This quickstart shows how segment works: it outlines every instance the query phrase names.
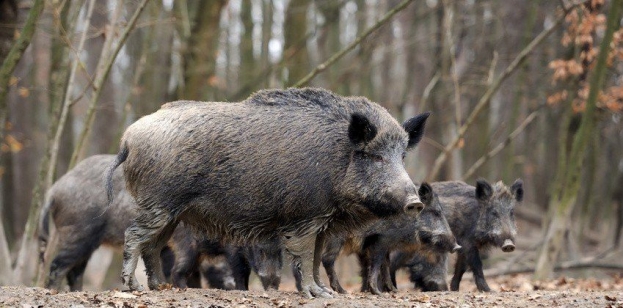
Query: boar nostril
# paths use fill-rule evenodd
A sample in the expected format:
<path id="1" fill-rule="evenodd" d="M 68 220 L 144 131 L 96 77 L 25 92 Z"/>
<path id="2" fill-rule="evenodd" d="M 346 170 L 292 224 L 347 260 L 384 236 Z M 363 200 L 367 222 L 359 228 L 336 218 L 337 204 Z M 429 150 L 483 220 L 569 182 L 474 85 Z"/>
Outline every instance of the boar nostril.
<path id="1" fill-rule="evenodd" d="M 424 209 L 425 205 L 421 202 L 417 201 L 418 202 L 411 202 L 407 204 L 404 208 L 404 211 L 407 213 L 416 213 L 416 214 L 420 212 Z"/>
<path id="2" fill-rule="evenodd" d="M 502 251 L 505 252 L 512 252 L 515 250 L 515 246 L 512 240 L 508 239 L 506 239 L 502 247 Z"/>
<path id="3" fill-rule="evenodd" d="M 463 247 L 457 244 L 455 244 L 455 245 L 452 249 L 452 253 L 454 253 L 458 251 Z"/>

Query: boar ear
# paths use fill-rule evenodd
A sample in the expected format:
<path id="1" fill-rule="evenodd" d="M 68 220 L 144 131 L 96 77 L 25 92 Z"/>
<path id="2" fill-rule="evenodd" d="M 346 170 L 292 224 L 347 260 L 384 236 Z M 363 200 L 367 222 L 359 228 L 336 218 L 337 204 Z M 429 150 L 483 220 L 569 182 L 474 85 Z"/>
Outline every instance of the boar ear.
<path id="1" fill-rule="evenodd" d="M 409 135 L 409 139 L 407 148 L 410 149 L 416 146 L 421 140 L 423 136 L 426 121 L 430 114 L 430 112 L 426 112 L 409 119 L 403 123 L 403 127 Z"/>
<path id="2" fill-rule="evenodd" d="M 476 189 L 476 198 L 480 200 L 487 200 L 492 196 L 493 192 L 493 190 L 490 184 L 483 179 L 479 179 L 477 180 Z"/>
<path id="3" fill-rule="evenodd" d="M 523 187 L 523 182 L 521 179 L 517 179 L 512 185 L 511 187 L 511 191 L 517 201 L 520 202 L 523 200 L 523 192 L 524 194 Z"/>
<path id="4" fill-rule="evenodd" d="M 371 141 L 377 134 L 377 128 L 371 123 L 367 117 L 359 113 L 352 113 L 350 124 L 348 130 L 348 134 L 351 141 L 356 144 L 362 143 L 367 143 Z"/>
<path id="5" fill-rule="evenodd" d="M 428 206 L 431 204 L 433 197 L 433 192 L 432 187 L 427 183 L 425 182 L 420 185 L 418 192 L 420 199 L 424 204 Z"/>

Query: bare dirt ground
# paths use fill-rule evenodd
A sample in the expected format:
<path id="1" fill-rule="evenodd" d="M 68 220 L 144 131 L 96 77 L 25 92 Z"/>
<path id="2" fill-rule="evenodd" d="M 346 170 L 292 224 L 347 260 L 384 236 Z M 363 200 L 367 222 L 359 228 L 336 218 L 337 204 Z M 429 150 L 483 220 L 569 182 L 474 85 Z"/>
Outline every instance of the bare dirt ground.
<path id="1" fill-rule="evenodd" d="M 39 288 L 17 287 L 0 287 L 0 307 L 183 307 L 289 307 L 293 306 L 316 307 L 496 307 L 623 307 L 623 279 L 620 275 L 601 280 L 562 278 L 548 282 L 532 283 L 527 275 L 515 275 L 489 280 L 491 287 L 498 291 L 490 293 L 480 293 L 475 291 L 472 281 L 467 280 L 462 283 L 460 292 L 431 292 L 423 293 L 412 289 L 408 282 L 403 280 L 399 292 L 377 296 L 355 291 L 357 286 L 347 286 L 351 294 L 336 294 L 334 299 L 306 299 L 287 286 L 284 291 L 228 291 L 209 289 L 190 289 L 186 290 L 174 289 L 159 291 L 133 292 L 121 292 L 116 290 L 99 292 L 88 291 L 74 292 L 57 292 Z"/>

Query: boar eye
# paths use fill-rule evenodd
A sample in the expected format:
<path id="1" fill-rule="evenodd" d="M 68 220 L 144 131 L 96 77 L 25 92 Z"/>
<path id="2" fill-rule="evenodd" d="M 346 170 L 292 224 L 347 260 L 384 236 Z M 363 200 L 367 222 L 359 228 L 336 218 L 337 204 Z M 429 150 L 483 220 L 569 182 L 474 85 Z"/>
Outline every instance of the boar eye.
<path id="1" fill-rule="evenodd" d="M 402 159 L 403 161 L 406 157 L 406 152 L 403 152 L 402 155 Z"/>
<path id="2" fill-rule="evenodd" d="M 368 159 L 372 160 L 376 162 L 380 162 L 384 161 L 383 157 L 379 155 L 369 153 L 362 151 L 356 151 L 355 154 L 357 156 L 361 159 Z"/>

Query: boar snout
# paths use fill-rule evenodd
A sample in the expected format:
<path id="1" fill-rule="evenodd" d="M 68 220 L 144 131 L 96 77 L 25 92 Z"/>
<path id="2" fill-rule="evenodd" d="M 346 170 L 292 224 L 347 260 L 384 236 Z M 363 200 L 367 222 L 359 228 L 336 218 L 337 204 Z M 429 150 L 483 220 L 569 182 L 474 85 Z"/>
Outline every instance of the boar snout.
<path id="1" fill-rule="evenodd" d="M 423 202 L 417 197 L 413 197 L 408 200 L 407 203 L 404 207 L 404 212 L 407 214 L 412 215 L 416 215 L 420 213 L 424 208 L 425 206 Z"/>
<path id="2" fill-rule="evenodd" d="M 502 251 L 505 252 L 512 252 L 515 250 L 515 246 L 512 240 L 511 239 L 506 239 L 504 242 L 503 246 L 502 244 Z"/>

